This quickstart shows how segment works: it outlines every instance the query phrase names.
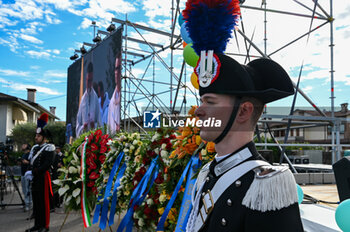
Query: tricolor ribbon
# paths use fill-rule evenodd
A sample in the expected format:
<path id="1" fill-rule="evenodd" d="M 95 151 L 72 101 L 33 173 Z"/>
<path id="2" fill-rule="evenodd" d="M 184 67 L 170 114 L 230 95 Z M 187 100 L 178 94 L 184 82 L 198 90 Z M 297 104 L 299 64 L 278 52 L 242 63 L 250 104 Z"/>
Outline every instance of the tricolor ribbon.
<path id="1" fill-rule="evenodd" d="M 88 204 L 87 198 L 86 177 L 86 148 L 88 143 L 88 139 L 86 136 L 85 141 L 82 146 L 81 159 L 81 176 L 82 182 L 81 201 L 81 207 L 84 226 L 86 228 L 91 226 L 90 214 Z"/>
<path id="2" fill-rule="evenodd" d="M 179 180 L 171 197 L 159 221 L 157 227 L 156 231 L 164 231 L 164 225 L 167 217 L 175 201 L 182 184 L 186 176 L 187 176 L 187 183 L 189 184 L 186 184 L 187 191 L 185 191 L 185 193 L 189 192 L 189 201 L 191 198 L 191 192 L 189 189 L 190 183 L 192 183 L 191 176 L 193 171 L 189 171 L 191 175 L 187 175 L 189 170 L 199 166 L 199 162 L 198 153 L 197 155 L 193 155 L 190 160 L 187 164 Z M 187 220 L 188 220 L 189 212 L 184 212 L 183 208 L 182 210 L 182 214 L 185 214 L 185 218 L 182 219 L 188 218 L 185 220 L 182 220 L 182 223 L 181 228 L 186 226 Z M 183 200 L 182 203 L 181 208 L 183 205 L 185 200 Z M 184 199 L 186 196 L 186 200 L 188 196 L 184 195 Z M 192 186 L 193 188 L 193 183 Z"/>

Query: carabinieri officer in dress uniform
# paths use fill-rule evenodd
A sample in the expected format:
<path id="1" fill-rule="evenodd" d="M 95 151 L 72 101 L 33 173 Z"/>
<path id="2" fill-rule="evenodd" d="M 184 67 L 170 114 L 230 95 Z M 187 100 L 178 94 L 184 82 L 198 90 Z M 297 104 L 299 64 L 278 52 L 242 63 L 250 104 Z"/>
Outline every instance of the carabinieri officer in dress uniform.
<path id="1" fill-rule="evenodd" d="M 223 54 L 228 40 L 240 14 L 238 1 L 220 0 L 215 1 L 205 0 L 189 0 L 183 13 L 184 18 L 187 22 L 186 26 L 193 43 L 193 48 L 200 57 L 195 72 L 198 77 L 201 106 L 196 110 L 196 114 L 202 121 L 211 118 L 220 119 L 223 127 L 217 128 L 201 128 L 200 135 L 205 141 L 214 141 L 217 154 L 214 160 L 202 168 L 198 176 L 192 195 L 193 208 L 188 221 L 186 231 L 191 232 L 204 231 L 217 232 L 302 232 L 303 228 L 298 205 L 297 188 L 293 175 L 287 167 L 275 167 L 264 161 L 257 151 L 253 142 L 254 130 L 257 122 L 262 113 L 265 104 L 294 94 L 294 88 L 286 71 L 277 63 L 269 59 L 257 59 L 250 62 L 246 65 L 242 65 L 232 58 Z"/>
<path id="2" fill-rule="evenodd" d="M 47 123 L 48 119 L 48 115 L 44 112 L 37 121 L 37 126 L 35 140 L 36 145 L 32 147 L 29 157 L 31 166 L 31 170 L 26 173 L 26 177 L 32 176 L 32 188 L 33 206 L 33 210 L 35 222 L 33 227 L 25 231 L 28 232 L 34 232 L 32 231 L 44 232 L 49 231 L 50 213 L 50 197 L 53 197 L 53 195 L 49 170 L 53 160 L 55 149 L 55 145 L 46 143 L 49 136 L 48 130 L 44 128 Z"/>

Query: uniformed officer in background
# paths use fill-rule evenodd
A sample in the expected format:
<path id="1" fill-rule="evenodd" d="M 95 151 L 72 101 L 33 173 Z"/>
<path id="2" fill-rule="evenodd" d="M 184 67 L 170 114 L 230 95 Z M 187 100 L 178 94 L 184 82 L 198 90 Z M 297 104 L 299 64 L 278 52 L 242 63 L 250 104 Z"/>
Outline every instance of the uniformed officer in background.
<path id="1" fill-rule="evenodd" d="M 214 45 L 221 39 L 226 43 L 229 38 L 222 38 L 223 32 L 217 30 L 221 28 L 232 28 L 227 33 L 229 37 L 234 28 L 220 23 L 234 21 L 232 14 L 239 11 L 233 7 L 235 1 L 188 1 L 183 15 L 187 23 L 187 29 L 193 42 L 193 47 L 200 58 L 194 70 L 198 77 L 201 104 L 195 113 L 202 120 L 213 118 L 221 120 L 221 128 L 201 128 L 200 135 L 203 140 L 214 141 L 217 154 L 214 160 L 203 167 L 200 172 L 192 196 L 193 207 L 187 225 L 187 232 L 199 231 L 262 232 L 302 232 L 303 228 L 300 216 L 296 183 L 293 175 L 287 167 L 276 167 L 269 164 L 259 155 L 253 142 L 254 130 L 265 104 L 292 95 L 294 90 L 291 80 L 285 70 L 277 63 L 269 59 L 257 59 L 250 62 L 246 65 L 242 65 L 232 58 L 223 53 L 227 44 Z M 223 19 L 227 16 L 228 20 Z"/>
<path id="2" fill-rule="evenodd" d="M 51 181 L 49 170 L 53 160 L 55 149 L 55 145 L 47 143 L 50 136 L 48 130 L 44 128 L 47 123 L 48 119 L 48 115 L 44 112 L 37 121 L 37 126 L 35 140 L 36 145 L 32 149 L 29 156 L 31 168 L 30 166 L 31 170 L 26 173 L 27 178 L 32 178 L 32 188 L 33 206 L 33 210 L 35 222 L 33 227 L 25 231 L 30 232 L 35 231 L 42 232 L 49 231 L 50 211 L 50 200 L 53 196 L 52 192 Z"/>

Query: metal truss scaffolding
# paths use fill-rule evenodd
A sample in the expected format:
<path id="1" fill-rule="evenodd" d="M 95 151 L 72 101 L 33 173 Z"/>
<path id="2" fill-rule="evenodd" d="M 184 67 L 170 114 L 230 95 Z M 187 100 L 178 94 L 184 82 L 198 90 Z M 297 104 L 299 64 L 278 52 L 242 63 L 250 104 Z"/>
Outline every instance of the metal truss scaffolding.
<path id="1" fill-rule="evenodd" d="M 145 110 L 159 109 L 164 115 L 178 113 L 185 110 L 189 97 L 198 105 L 198 97 L 196 91 L 188 85 L 186 65 L 184 61 L 174 61 L 175 53 L 182 49 L 182 41 L 180 35 L 175 34 L 175 29 L 180 11 L 180 0 L 171 0 L 171 25 L 170 32 L 163 31 L 129 21 L 126 15 L 125 20 L 113 18 L 112 22 L 119 24 L 123 27 L 123 67 L 124 71 L 123 77 L 122 116 L 124 124 L 124 130 L 130 130 L 131 121 L 137 125 L 140 131 L 145 131 L 137 119 L 142 119 L 142 113 L 141 106 Z M 323 111 L 315 104 L 299 86 L 300 80 L 302 79 L 304 60 L 300 60 L 301 64 L 297 83 L 293 82 L 296 91 L 289 114 L 283 117 L 289 121 L 285 128 L 286 132 L 283 144 L 278 145 L 276 140 L 275 146 L 279 146 L 281 151 L 281 163 L 284 157 L 290 164 L 284 150 L 293 119 L 297 120 L 293 115 L 297 95 L 299 94 L 321 115 L 316 118 L 309 117 L 305 118 L 298 118 L 298 120 L 314 120 L 314 123 L 304 123 L 313 126 L 328 124 L 332 126 L 332 133 L 331 144 L 327 144 L 333 152 L 333 162 L 340 159 L 341 148 L 339 131 L 340 119 L 334 117 L 334 70 L 333 51 L 334 47 L 333 36 L 333 1 L 329 0 L 328 12 L 315 0 L 302 1 L 292 0 L 284 1 L 284 4 L 290 4 L 289 10 L 268 9 L 267 0 L 263 0 L 258 4 L 248 1 L 240 5 L 247 15 L 242 15 L 239 27 L 234 31 L 233 42 L 237 49 L 228 50 L 226 54 L 237 58 L 244 59 L 244 63 L 249 62 L 251 58 L 261 57 L 270 58 L 290 46 L 303 39 L 308 43 L 310 35 L 329 24 L 330 69 L 331 97 L 331 117 L 327 117 Z M 268 36 L 276 36 L 272 33 L 268 34 L 269 25 L 267 19 L 273 14 L 303 19 L 308 26 L 308 30 L 303 33 L 292 38 L 283 45 L 269 53 Z M 263 14 L 263 43 L 254 39 L 255 29 L 245 27 L 245 17 L 249 14 Z M 146 38 L 145 33 L 152 34 L 152 38 L 163 37 L 168 38 L 169 44 L 160 44 Z M 271 121 L 271 115 L 262 114 L 261 121 L 266 129 Z M 157 74 L 160 67 L 168 73 L 170 78 Z M 108 36 L 110 33 L 98 30 L 98 34 Z M 134 68 L 143 63 L 141 75 L 139 69 Z M 161 53 L 171 52 L 166 58 Z M 251 29 L 252 33 L 249 37 L 247 29 Z M 300 9 L 302 13 L 296 12 Z M 269 0 L 272 2 L 277 0 Z M 291 168 L 295 171 L 291 164 Z"/>

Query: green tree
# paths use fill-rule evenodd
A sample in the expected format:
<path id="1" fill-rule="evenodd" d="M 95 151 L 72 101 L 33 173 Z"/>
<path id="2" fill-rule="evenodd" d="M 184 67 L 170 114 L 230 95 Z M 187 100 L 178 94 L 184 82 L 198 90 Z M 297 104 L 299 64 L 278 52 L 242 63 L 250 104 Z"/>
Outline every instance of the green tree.
<path id="1" fill-rule="evenodd" d="M 34 140 L 35 136 L 36 124 L 32 123 L 26 123 L 24 124 L 19 124 L 15 126 L 12 130 L 12 135 L 11 135 L 13 140 L 16 145 L 21 146 L 21 144 L 26 143 L 33 145 L 35 141 Z"/>
<path id="2" fill-rule="evenodd" d="M 48 130 L 51 134 L 50 142 L 61 147 L 63 147 L 65 143 L 65 132 L 66 128 L 64 123 L 60 122 L 51 122 L 53 123 L 48 123 L 48 125 L 44 128 Z"/>
<path id="3" fill-rule="evenodd" d="M 34 137 L 35 139 L 36 124 L 32 123 L 26 123 L 24 124 L 19 124 L 15 126 L 12 130 L 12 135 L 11 135 L 13 140 L 16 145 L 21 146 L 21 144 L 26 143 L 33 145 L 35 142 Z M 50 132 L 51 136 L 51 138 L 49 138 L 50 142 L 60 146 L 62 147 L 65 143 L 65 124 L 61 122 L 49 122 L 45 128 L 46 129 Z"/>

